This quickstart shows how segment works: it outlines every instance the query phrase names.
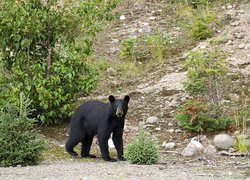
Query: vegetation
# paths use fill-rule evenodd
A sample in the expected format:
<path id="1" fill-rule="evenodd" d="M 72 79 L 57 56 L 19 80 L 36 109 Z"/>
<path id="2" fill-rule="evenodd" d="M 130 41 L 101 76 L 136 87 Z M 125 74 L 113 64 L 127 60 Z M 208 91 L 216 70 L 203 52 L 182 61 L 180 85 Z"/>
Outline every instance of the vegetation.
<path id="1" fill-rule="evenodd" d="M 192 99 L 186 102 L 179 107 L 178 110 L 177 114 L 175 118 L 180 123 L 183 128 L 191 132 L 199 132 L 197 133 L 215 131 L 222 130 L 230 128 L 229 127 L 232 123 L 232 119 L 225 115 L 221 106 L 214 107 L 212 104 L 205 101 L 201 97 L 200 99 L 196 98 L 198 99 Z"/>
<path id="2" fill-rule="evenodd" d="M 186 63 L 186 67 L 188 68 L 188 80 L 184 83 L 186 91 L 188 91 L 195 98 L 186 102 L 181 106 L 179 108 L 178 113 L 176 116 L 177 121 L 179 121 L 184 128 L 190 131 L 198 132 L 209 131 L 214 131 L 223 129 L 227 129 L 232 122 L 232 120 L 226 107 L 222 102 L 226 96 L 226 92 L 229 88 L 228 87 L 229 85 L 227 80 L 226 82 L 228 68 L 225 61 L 226 53 L 221 51 L 215 50 L 206 51 L 202 51 L 194 52 L 190 53 Z"/>
<path id="3" fill-rule="evenodd" d="M 159 158 L 159 150 L 154 139 L 153 138 L 148 132 L 141 130 L 135 140 L 130 144 L 126 147 L 124 156 L 130 163 L 135 164 L 154 164 L 158 162 Z"/>
<path id="4" fill-rule="evenodd" d="M 17 105 L 19 92 L 27 94 L 32 100 L 31 107 L 37 110 L 32 113 L 33 117 L 37 117 L 43 124 L 47 124 L 58 123 L 67 118 L 72 110 L 72 103 L 76 101 L 80 95 L 86 95 L 94 89 L 97 83 L 97 74 L 96 69 L 92 66 L 87 64 L 86 57 L 92 53 L 92 39 L 98 31 L 103 20 L 110 20 L 114 15 L 109 12 L 116 6 L 117 1 L 111 0 L 104 2 L 100 0 L 82 1 L 78 3 L 68 0 L 62 2 L 57 0 L 42 1 L 40 0 L 30 0 L 26 1 L 20 0 L 8 0 L 0 2 L 0 26 L 1 30 L 0 35 L 1 60 L 0 67 L 0 83 L 1 81 L 0 94 L 1 100 L 0 105 L 3 105 L 6 99 Z"/>
<path id="5" fill-rule="evenodd" d="M 193 52 L 189 54 L 186 64 L 187 69 L 188 67 L 188 80 L 184 84 L 186 89 L 191 95 L 196 96 L 201 96 L 203 97 L 212 104 L 216 105 L 220 104 L 223 99 L 223 95 L 225 97 L 228 85 L 226 80 L 227 78 L 228 67 L 225 60 L 226 56 L 225 52 L 217 50 L 207 50 L 203 51 Z"/>
<path id="6" fill-rule="evenodd" d="M 33 128 L 35 120 L 28 117 L 32 111 L 28 108 L 31 103 L 27 98 L 26 100 L 22 93 L 20 96 L 19 106 L 18 107 L 12 104 L 7 104 L 0 112 L 0 145 L 1 143 L 0 150 L 0 166 L 33 165 L 38 163 L 41 159 L 43 151 L 46 149 L 46 145 L 45 141 L 40 133 Z"/>

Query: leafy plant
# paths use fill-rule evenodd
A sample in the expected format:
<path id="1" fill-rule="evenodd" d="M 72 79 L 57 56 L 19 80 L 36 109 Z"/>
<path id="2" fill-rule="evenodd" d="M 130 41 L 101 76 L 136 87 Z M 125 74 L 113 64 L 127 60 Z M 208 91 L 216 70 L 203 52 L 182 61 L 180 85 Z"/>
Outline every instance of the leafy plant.
<path id="1" fill-rule="evenodd" d="M 207 100 L 213 104 L 218 106 L 222 100 L 223 96 L 225 96 L 228 85 L 226 80 L 227 78 L 228 67 L 226 61 L 225 62 L 226 53 L 222 51 L 216 50 L 207 50 L 205 51 L 193 52 L 189 54 L 186 64 L 187 69 L 188 67 L 188 79 L 184 84 L 185 88 L 191 95 L 196 96 L 203 96 Z"/>
<path id="2" fill-rule="evenodd" d="M 72 110 L 72 103 L 75 102 L 80 95 L 86 95 L 97 86 L 97 72 L 92 66 L 88 65 L 86 60 L 88 55 L 92 54 L 92 40 L 100 28 L 101 21 L 113 17 L 111 10 L 116 6 L 117 0 L 104 1 L 99 0 L 83 1 L 76 3 L 70 0 L 66 0 L 61 3 L 57 0 L 42 1 L 40 0 L 7 0 L 0 2 L 1 9 L 0 14 L 0 39 L 1 57 L 0 68 L 3 72 L 0 77 L 1 87 L 0 97 L 17 104 L 20 92 L 27 93 L 32 100 L 31 107 L 37 111 L 32 112 L 32 116 L 37 118 L 44 124 L 58 123 L 69 116 Z"/>
<path id="3" fill-rule="evenodd" d="M 135 164 L 156 164 L 159 159 L 159 150 L 151 134 L 145 131 L 141 130 L 135 140 L 130 144 L 126 147 L 124 156 L 130 163 Z"/>
<path id="4" fill-rule="evenodd" d="M 120 57 L 123 59 L 130 61 L 130 62 L 134 62 L 135 60 L 135 55 L 134 53 L 135 41 L 136 43 L 135 39 L 124 39 L 121 43 L 121 48 Z"/>
<path id="5" fill-rule="evenodd" d="M 0 150 L 0 166 L 5 166 L 28 165 L 34 165 L 38 163 L 41 159 L 43 151 L 46 149 L 46 145 L 45 141 L 40 133 L 34 129 L 34 124 L 35 120 L 28 117 L 32 111 L 28 108 L 31 103 L 28 99 L 25 99 L 24 95 L 20 93 L 20 98 L 19 107 L 12 104 L 7 104 L 0 112 L 0 145 L 1 143 Z"/>
<path id="6" fill-rule="evenodd" d="M 197 40 L 203 40 L 208 38 L 212 36 L 215 30 L 211 29 L 211 24 L 215 22 L 216 16 L 213 14 L 207 14 L 204 16 L 198 16 L 194 22 L 191 26 L 191 33 L 192 37 L 193 37 Z"/>
<path id="7" fill-rule="evenodd" d="M 237 136 L 237 138 L 236 149 L 240 152 L 245 153 L 243 152 L 248 152 L 248 148 L 246 144 L 246 137 L 245 139 L 244 135 L 241 135 Z"/>
<path id="8" fill-rule="evenodd" d="M 233 122 L 232 121 L 229 117 L 225 116 L 223 112 L 220 107 L 214 108 L 216 107 L 211 107 L 212 105 L 206 102 L 201 99 L 191 99 L 186 102 L 179 107 L 178 110 L 177 114 L 175 118 L 180 124 L 183 128 L 189 131 L 194 132 L 198 132 L 200 133 L 206 131 L 214 131 L 228 129 L 229 125 Z"/>

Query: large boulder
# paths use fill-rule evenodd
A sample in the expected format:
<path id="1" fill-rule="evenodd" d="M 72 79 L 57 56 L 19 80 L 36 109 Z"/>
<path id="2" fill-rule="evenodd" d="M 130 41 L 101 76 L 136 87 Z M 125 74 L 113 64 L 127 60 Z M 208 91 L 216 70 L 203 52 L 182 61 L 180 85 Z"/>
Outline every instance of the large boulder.
<path id="1" fill-rule="evenodd" d="M 215 136 L 213 142 L 216 148 L 222 150 L 227 150 L 231 147 L 235 146 L 236 145 L 236 141 L 235 138 L 234 138 L 227 134 L 219 134 Z"/>

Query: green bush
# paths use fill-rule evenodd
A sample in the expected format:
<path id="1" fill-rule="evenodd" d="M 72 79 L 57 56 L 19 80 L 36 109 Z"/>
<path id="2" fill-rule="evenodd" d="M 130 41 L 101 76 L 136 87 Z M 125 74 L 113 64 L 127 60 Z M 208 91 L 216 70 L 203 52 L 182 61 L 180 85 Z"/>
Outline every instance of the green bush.
<path id="1" fill-rule="evenodd" d="M 187 81 L 184 84 L 185 90 L 189 92 L 192 96 L 201 96 L 213 104 L 219 105 L 223 98 L 226 94 L 229 82 L 227 81 L 228 77 L 227 74 L 228 70 L 228 66 L 225 60 L 227 54 L 223 51 L 215 50 L 208 50 L 204 51 L 191 52 L 187 59 L 186 66 L 188 69 Z"/>
<path id="2" fill-rule="evenodd" d="M 122 59 L 127 60 L 131 62 L 134 62 L 135 60 L 135 55 L 134 53 L 135 41 L 136 43 L 135 39 L 124 39 L 121 43 L 121 47 L 120 56 Z"/>
<path id="3" fill-rule="evenodd" d="M 21 0 L 0 1 L 1 12 L 0 10 L 0 48 L 1 53 L 0 72 L 0 80 L 1 84 L 0 91 L 0 105 L 4 103 L 5 99 L 17 105 L 19 92 L 23 92 L 28 95 L 32 100 L 31 108 L 37 110 L 32 113 L 33 117 L 37 118 L 44 124 L 49 124 L 58 123 L 69 117 L 72 110 L 72 104 L 78 99 L 80 95 L 86 95 L 96 87 L 98 77 L 95 69 L 87 63 L 87 56 L 91 54 L 92 50 L 92 40 L 100 28 L 101 21 L 114 17 L 109 12 L 115 7 L 117 0 L 104 1 L 98 0 L 83 1 L 76 3 L 73 1 L 66 1 L 62 4 L 59 0 L 48 1 L 34 0 L 29 0 L 25 1 Z"/>
<path id="4" fill-rule="evenodd" d="M 135 164 L 154 164 L 158 162 L 159 158 L 159 150 L 156 143 L 152 136 L 148 132 L 144 131 L 140 131 L 138 135 L 134 141 L 126 147 L 124 156 L 130 163 Z"/>
<path id="5" fill-rule="evenodd" d="M 179 107 L 178 110 L 177 114 L 175 118 L 183 128 L 191 132 L 198 132 L 200 133 L 205 131 L 208 132 L 222 130 L 228 129 L 229 125 L 233 122 L 231 118 L 229 116 L 225 116 L 223 112 L 220 107 L 215 107 L 207 102 L 206 102 L 201 99 L 191 99 L 186 102 Z"/>
<path id="6" fill-rule="evenodd" d="M 22 100 L 23 96 L 21 96 L 19 107 L 11 104 L 6 105 L 0 112 L 0 166 L 5 166 L 28 165 L 34 165 L 38 163 L 41 159 L 43 151 L 46 149 L 46 145 L 45 141 L 40 133 L 33 128 L 34 124 L 34 119 L 27 118 L 29 117 L 31 111 L 29 111 L 28 106 L 31 102 Z"/>
<path id="7" fill-rule="evenodd" d="M 194 22 L 191 26 L 191 33 L 192 37 L 196 39 L 197 40 L 203 40 L 208 38 L 212 36 L 215 30 L 211 29 L 211 24 L 215 22 L 216 17 L 215 14 L 208 14 L 204 16 L 199 16 Z"/>

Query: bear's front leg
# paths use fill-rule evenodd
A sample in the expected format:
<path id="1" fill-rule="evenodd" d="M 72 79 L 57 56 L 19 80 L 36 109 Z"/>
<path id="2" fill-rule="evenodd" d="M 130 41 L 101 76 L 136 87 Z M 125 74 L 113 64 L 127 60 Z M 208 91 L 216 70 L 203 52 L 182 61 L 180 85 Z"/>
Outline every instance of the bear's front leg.
<path id="1" fill-rule="evenodd" d="M 119 132 L 113 132 L 113 136 L 112 137 L 115 147 L 117 151 L 118 160 L 123 161 L 125 161 L 125 158 L 123 156 L 123 137 L 122 139 L 123 134 L 122 133 L 118 131 Z"/>
<path id="2" fill-rule="evenodd" d="M 109 150 L 108 143 L 109 136 L 102 137 L 104 136 L 100 135 L 98 137 L 99 145 L 102 156 L 102 158 L 106 161 L 114 162 L 118 160 L 111 158 L 110 158 L 109 154 Z"/>

